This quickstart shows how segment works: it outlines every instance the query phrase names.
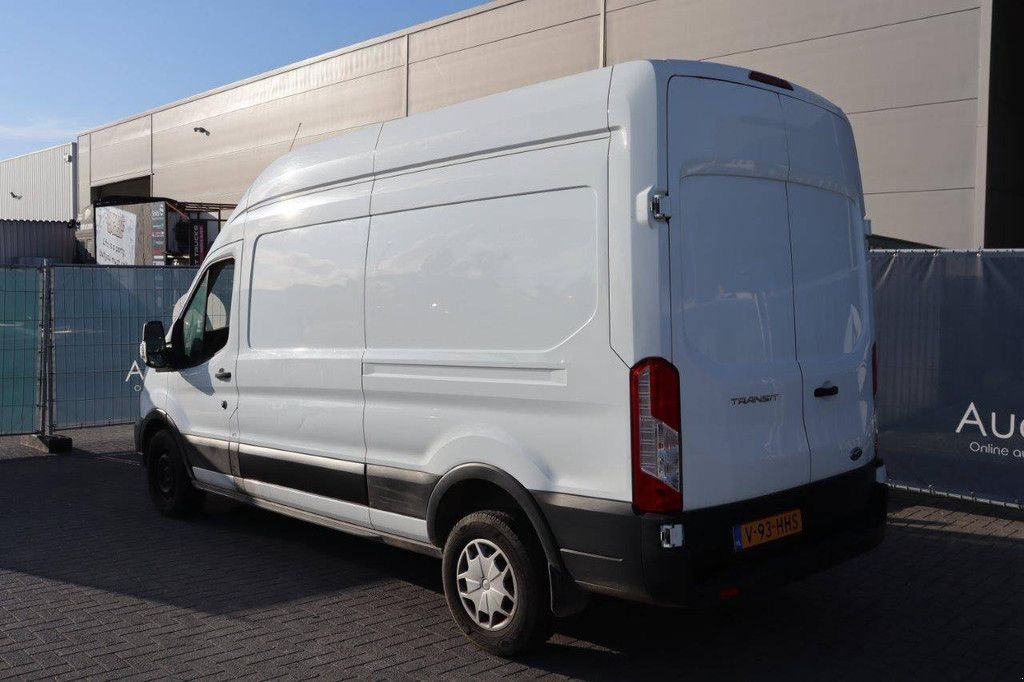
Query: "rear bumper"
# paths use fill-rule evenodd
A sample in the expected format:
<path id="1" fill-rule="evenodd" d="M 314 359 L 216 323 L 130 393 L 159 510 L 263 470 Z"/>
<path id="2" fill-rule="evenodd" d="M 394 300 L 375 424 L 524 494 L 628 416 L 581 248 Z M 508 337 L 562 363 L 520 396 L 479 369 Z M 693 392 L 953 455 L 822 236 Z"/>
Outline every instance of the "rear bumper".
<path id="1" fill-rule="evenodd" d="M 888 488 L 875 480 L 880 460 L 852 472 L 787 491 L 737 503 L 669 515 L 634 514 L 629 504 L 546 493 L 536 494 L 557 539 L 567 570 L 582 588 L 634 600 L 674 606 L 693 606 L 720 601 L 723 590 L 747 592 L 774 587 L 824 569 L 862 553 L 879 544 L 884 537 Z M 796 508 L 802 510 L 804 529 L 803 533 L 739 552 L 732 547 L 732 526 Z M 662 548 L 661 526 L 682 524 L 684 541 L 681 547 Z"/>

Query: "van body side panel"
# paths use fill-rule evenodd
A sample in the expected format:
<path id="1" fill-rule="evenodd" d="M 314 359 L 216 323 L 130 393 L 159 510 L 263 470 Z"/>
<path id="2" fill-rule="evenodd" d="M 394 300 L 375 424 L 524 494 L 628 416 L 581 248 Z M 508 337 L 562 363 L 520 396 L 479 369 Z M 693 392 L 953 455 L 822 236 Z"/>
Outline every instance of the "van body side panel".
<path id="1" fill-rule="evenodd" d="M 576 137 L 607 132 L 608 91 L 612 68 L 605 68 L 490 96 L 384 123 L 376 149 L 374 171 L 378 175 L 417 167 L 449 164 L 460 159 L 472 159 L 484 154 L 505 152 L 539 144 L 550 144 Z"/>
<path id="2" fill-rule="evenodd" d="M 238 466 L 242 478 L 361 505 L 366 505 L 365 454 L 362 427 L 361 361 L 363 352 L 363 294 L 365 250 L 369 220 L 367 216 L 371 183 L 365 182 L 264 205 L 248 213 L 242 299 L 245 312 L 236 378 L 240 393 Z M 345 520 L 368 524 L 366 507 L 342 507 L 362 510 Z"/>
<path id="3" fill-rule="evenodd" d="M 614 65 L 609 98 L 608 113 L 610 133 L 608 210 L 609 214 L 608 254 L 609 284 L 609 335 L 611 346 L 627 366 L 647 357 L 671 357 L 670 262 L 668 225 L 651 218 L 647 205 L 651 191 L 666 189 L 666 164 L 662 161 L 665 121 L 664 110 L 665 89 L 654 66 L 649 61 Z"/>
<path id="4" fill-rule="evenodd" d="M 366 301 L 367 348 L 363 366 L 367 460 L 373 470 L 408 469 L 440 476 L 462 463 L 486 463 L 507 472 L 529 490 L 566 491 L 623 500 L 630 499 L 629 436 L 627 369 L 608 344 L 607 299 L 607 137 L 603 137 L 380 178 L 375 185 L 367 262 Z M 398 508 L 398 498 L 382 496 Z"/>

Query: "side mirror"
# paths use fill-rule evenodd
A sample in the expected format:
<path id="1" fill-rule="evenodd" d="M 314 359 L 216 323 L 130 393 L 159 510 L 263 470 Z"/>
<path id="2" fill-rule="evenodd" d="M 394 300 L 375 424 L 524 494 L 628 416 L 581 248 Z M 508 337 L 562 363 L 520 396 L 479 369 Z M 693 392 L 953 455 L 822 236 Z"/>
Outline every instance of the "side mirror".
<path id="1" fill-rule="evenodd" d="M 143 340 L 140 346 L 140 356 L 147 366 L 158 370 L 170 368 L 170 354 L 165 342 L 165 330 L 162 322 L 158 320 L 145 322 L 143 330 Z"/>

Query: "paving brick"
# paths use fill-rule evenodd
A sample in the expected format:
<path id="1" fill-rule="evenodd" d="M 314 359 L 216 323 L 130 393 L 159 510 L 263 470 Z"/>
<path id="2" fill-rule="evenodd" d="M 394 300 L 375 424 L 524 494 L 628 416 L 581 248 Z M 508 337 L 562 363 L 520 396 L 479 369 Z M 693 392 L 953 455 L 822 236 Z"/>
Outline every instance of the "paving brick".
<path id="1" fill-rule="evenodd" d="M 439 579 L 439 562 L 223 500 L 209 500 L 205 515 L 188 522 L 163 519 L 150 508 L 138 459 L 131 451 L 131 428 L 114 427 L 72 431 L 76 449 L 70 455 L 43 455 L 0 437 L 0 679 L 239 679 L 424 679 L 575 677 L 597 679 L 668 676 L 692 679 L 1020 679 L 1024 674 L 1024 513 L 906 493 L 894 493 L 887 542 L 870 554 L 769 595 L 723 608 L 689 612 L 665 610 L 597 598 L 585 613 L 558 623 L 556 634 L 546 646 L 513 663 L 493 658 L 468 645 L 449 618 Z"/>

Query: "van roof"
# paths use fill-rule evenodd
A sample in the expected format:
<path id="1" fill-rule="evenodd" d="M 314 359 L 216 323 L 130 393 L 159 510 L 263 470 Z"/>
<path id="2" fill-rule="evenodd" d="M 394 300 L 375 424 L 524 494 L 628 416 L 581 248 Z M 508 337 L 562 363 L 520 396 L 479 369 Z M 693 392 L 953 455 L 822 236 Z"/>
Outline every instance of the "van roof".
<path id="1" fill-rule="evenodd" d="M 750 79 L 751 70 L 713 63 L 679 60 L 642 60 L 568 76 L 373 125 L 343 135 L 298 148 L 274 161 L 260 174 L 242 200 L 235 214 L 282 196 L 327 186 L 367 180 L 371 177 L 446 162 L 466 156 L 500 152 L 524 144 L 535 145 L 608 133 L 609 97 L 648 97 L 665 89 L 659 86 L 673 76 L 688 76 L 731 81 L 801 99 L 843 115 L 837 107 L 815 93 L 795 85 L 790 90 Z M 620 95 L 611 95 L 611 78 L 637 81 L 614 89 Z"/>

